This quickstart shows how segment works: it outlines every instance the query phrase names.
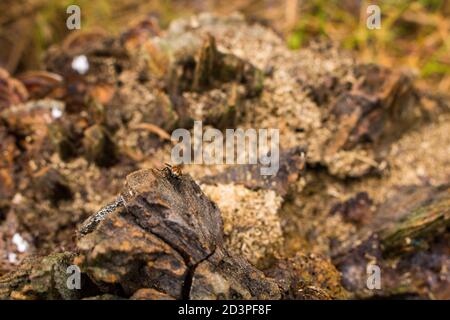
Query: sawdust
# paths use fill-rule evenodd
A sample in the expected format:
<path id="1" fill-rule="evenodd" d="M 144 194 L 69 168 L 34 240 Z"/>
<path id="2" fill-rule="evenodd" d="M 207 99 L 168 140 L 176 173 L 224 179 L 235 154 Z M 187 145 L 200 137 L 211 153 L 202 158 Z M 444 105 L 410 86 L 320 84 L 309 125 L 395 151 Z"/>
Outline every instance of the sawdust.
<path id="1" fill-rule="evenodd" d="M 201 188 L 218 206 L 221 212 L 224 224 L 225 246 L 232 252 L 238 255 L 242 255 L 252 263 L 257 266 L 267 266 L 276 253 L 280 254 L 284 240 L 278 211 L 281 205 L 282 198 L 271 190 L 265 190 L 253 191 L 248 189 L 243 186 L 232 184 L 218 184 L 217 186 L 209 185 L 202 185 Z"/>

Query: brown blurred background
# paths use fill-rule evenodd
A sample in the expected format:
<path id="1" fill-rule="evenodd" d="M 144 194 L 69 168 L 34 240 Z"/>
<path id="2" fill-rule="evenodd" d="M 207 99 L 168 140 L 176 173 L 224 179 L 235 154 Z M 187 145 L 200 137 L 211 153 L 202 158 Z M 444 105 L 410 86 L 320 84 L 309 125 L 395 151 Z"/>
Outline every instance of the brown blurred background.
<path id="1" fill-rule="evenodd" d="M 50 46 L 58 43 L 71 32 L 65 25 L 67 17 L 66 8 L 72 4 L 80 5 L 82 20 L 82 31 L 102 29 L 113 34 L 118 33 L 131 23 L 147 15 L 151 15 L 157 18 L 162 27 L 167 26 L 171 20 L 203 11 L 210 11 L 225 15 L 237 11 L 244 13 L 248 19 L 268 25 L 276 30 L 293 50 L 299 49 L 313 39 L 321 38 L 335 42 L 341 47 L 354 51 L 363 61 L 374 62 L 388 66 L 406 67 L 419 76 L 419 85 L 437 92 L 446 93 L 450 91 L 450 0 L 421 0 L 417 1 L 403 0 L 368 1 L 352 0 L 209 0 L 123 0 L 119 1 L 107 0 L 81 0 L 77 1 L 57 0 L 0 0 L 0 66 L 15 74 L 32 69 L 39 69 L 43 52 Z M 370 30 L 366 28 L 366 9 L 369 4 L 380 5 L 382 17 L 380 30 Z"/>

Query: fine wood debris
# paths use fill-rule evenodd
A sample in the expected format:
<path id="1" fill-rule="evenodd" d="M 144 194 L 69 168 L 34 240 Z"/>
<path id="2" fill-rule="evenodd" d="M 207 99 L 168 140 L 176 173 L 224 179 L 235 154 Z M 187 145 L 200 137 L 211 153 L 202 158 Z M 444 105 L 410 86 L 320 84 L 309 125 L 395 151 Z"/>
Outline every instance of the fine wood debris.
<path id="1" fill-rule="evenodd" d="M 329 43 L 313 43 L 298 51 L 291 51 L 276 33 L 263 25 L 247 22 L 240 14 L 224 17 L 204 14 L 174 21 L 163 31 L 153 18 L 144 19 L 115 37 L 102 32 L 75 33 L 46 52 L 44 69 L 14 76 L 0 68 L 0 299 L 254 299 L 449 298 L 449 168 L 450 124 L 448 99 L 417 90 L 412 74 L 372 64 L 361 63 Z M 193 131 L 193 121 L 201 119 L 205 128 L 276 128 L 280 130 L 279 172 L 274 176 L 260 176 L 260 165 L 188 165 L 177 175 L 162 165 L 170 162 L 170 133 L 178 127 Z M 377 265 L 382 271 L 382 289 L 371 290 L 367 286 L 367 265 Z M 67 267 L 77 264 L 81 273 L 81 290 L 67 290 Z M 74 61 L 85 61 L 82 69 L 73 67 Z"/>

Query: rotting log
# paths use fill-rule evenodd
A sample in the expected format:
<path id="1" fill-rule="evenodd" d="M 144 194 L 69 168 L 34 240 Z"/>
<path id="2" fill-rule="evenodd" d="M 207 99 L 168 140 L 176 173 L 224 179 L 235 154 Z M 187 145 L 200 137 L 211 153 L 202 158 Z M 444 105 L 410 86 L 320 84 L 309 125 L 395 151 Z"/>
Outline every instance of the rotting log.
<path id="1" fill-rule="evenodd" d="M 269 298 L 276 299 L 280 297 L 279 288 L 275 281 L 265 277 L 263 273 L 252 266 L 245 260 L 231 256 L 222 248 L 223 240 L 222 221 L 218 207 L 204 195 L 197 184 L 188 175 L 176 176 L 169 171 L 152 169 L 138 171 L 129 175 L 126 180 L 126 186 L 121 195 L 123 205 L 117 207 L 106 215 L 91 232 L 84 232 L 77 245 L 81 253 L 77 260 L 88 275 L 102 290 L 117 294 L 118 287 L 123 290 L 122 294 L 129 297 L 142 288 L 151 288 L 175 298 L 194 298 L 198 299 L 225 298 Z"/>
<path id="2" fill-rule="evenodd" d="M 0 278 L 0 299 L 108 299 L 112 298 L 151 299 L 313 299 L 342 297 L 343 290 L 333 277 L 338 274 L 330 263 L 313 257 L 290 260 L 279 259 L 266 275 L 242 257 L 231 255 L 223 245 L 223 227 L 220 212 L 216 205 L 204 195 L 200 188 L 189 175 L 174 175 L 171 170 L 145 169 L 127 175 L 125 186 L 117 201 L 94 219 L 90 217 L 80 228 L 76 252 L 52 255 L 41 258 L 30 258 L 15 272 L 9 273 Z M 72 264 L 79 266 L 82 272 L 82 288 L 73 292 L 64 288 L 65 269 Z M 332 281 L 332 288 L 320 288 L 322 282 Z M 291 285 L 286 285 L 285 280 L 280 274 L 288 274 Z M 289 293 L 301 288 L 295 295 Z M 48 279 L 58 279 L 54 283 Z"/>
<path id="3" fill-rule="evenodd" d="M 448 227 L 450 223 L 450 190 L 448 185 L 442 185 L 437 187 L 423 187 L 411 195 L 400 192 L 380 208 L 392 220 L 387 222 L 385 217 L 378 221 L 374 221 L 373 225 L 361 231 L 359 235 L 341 248 L 339 252 L 334 255 L 333 262 L 342 273 L 344 286 L 355 294 L 355 297 L 366 298 L 375 295 L 386 297 L 429 297 L 430 290 L 424 283 L 429 282 L 435 288 L 448 286 L 448 278 L 446 274 L 446 267 L 448 263 Z M 366 283 L 367 278 L 366 267 L 370 264 L 374 264 L 380 267 L 382 274 L 382 289 L 374 291 L 367 288 Z M 430 278 L 430 274 L 437 268 L 442 276 Z M 404 197 L 410 202 L 405 205 Z"/>

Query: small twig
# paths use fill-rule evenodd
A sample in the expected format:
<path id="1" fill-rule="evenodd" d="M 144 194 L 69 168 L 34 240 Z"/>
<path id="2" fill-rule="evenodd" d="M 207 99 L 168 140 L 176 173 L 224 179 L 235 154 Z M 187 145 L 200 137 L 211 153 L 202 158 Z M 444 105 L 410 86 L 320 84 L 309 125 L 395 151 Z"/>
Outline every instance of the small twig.
<path id="1" fill-rule="evenodd" d="M 157 134 L 161 139 L 171 141 L 171 136 L 163 129 L 153 124 L 147 123 L 138 123 L 140 124 L 135 124 L 130 126 L 130 128 L 134 130 L 139 129 L 144 130 Z"/>

